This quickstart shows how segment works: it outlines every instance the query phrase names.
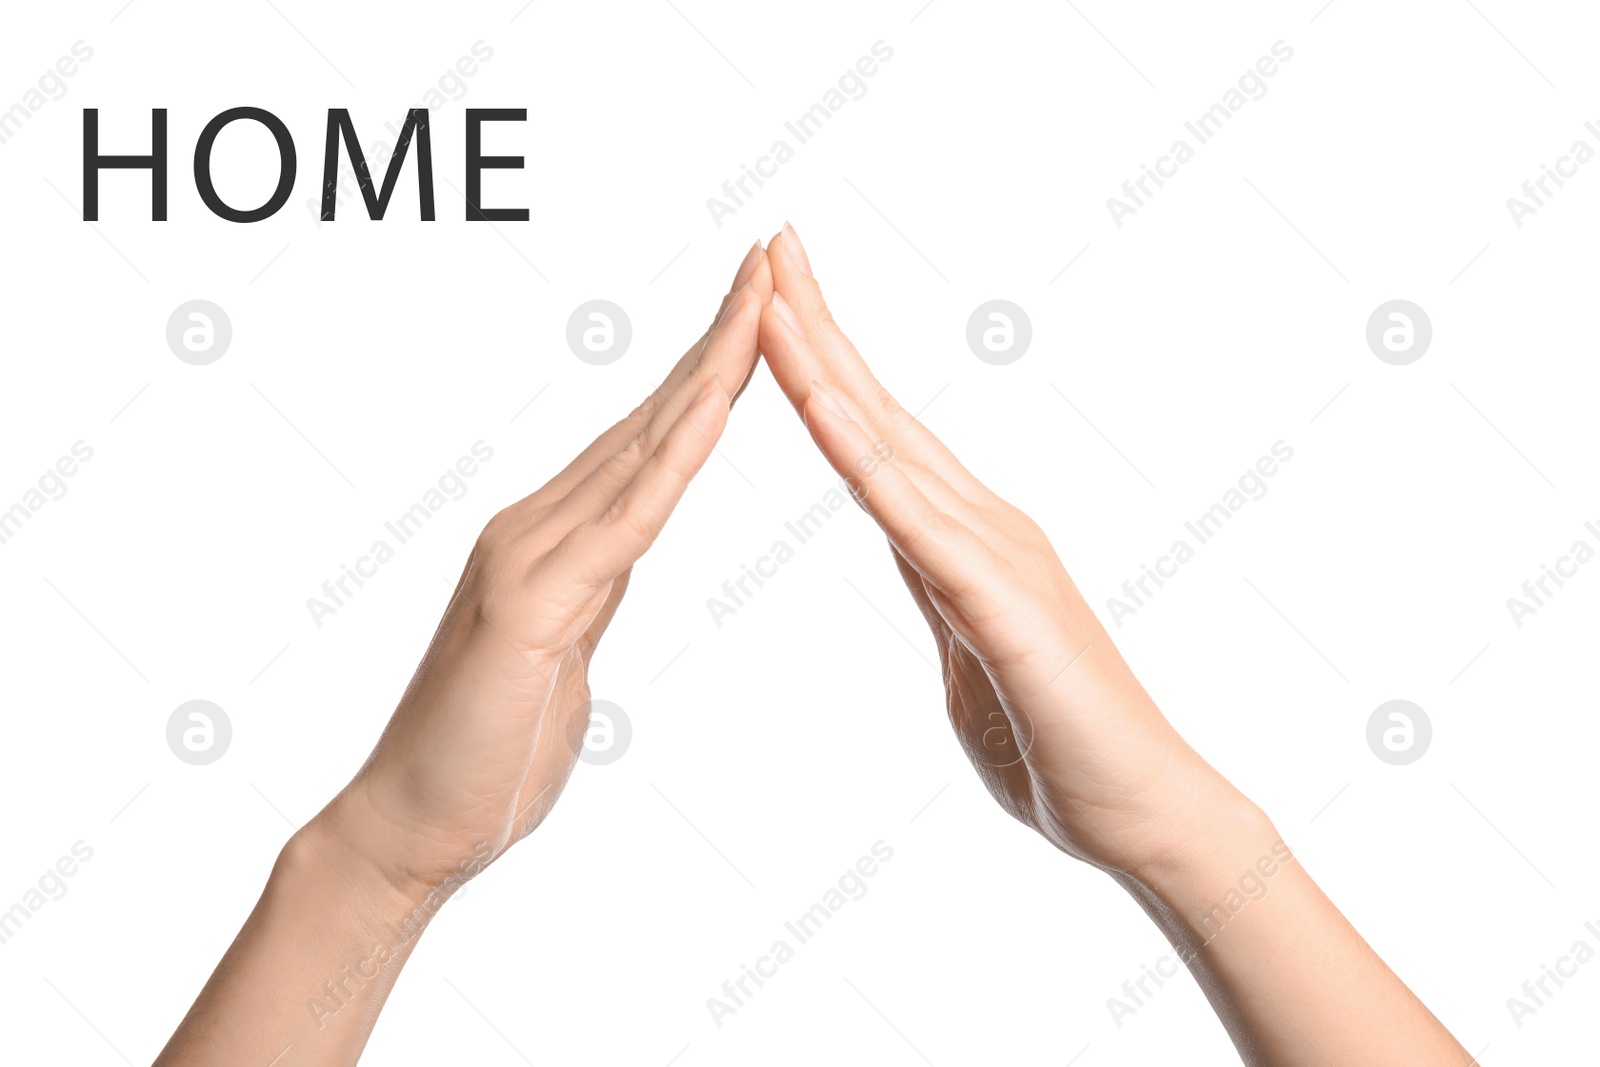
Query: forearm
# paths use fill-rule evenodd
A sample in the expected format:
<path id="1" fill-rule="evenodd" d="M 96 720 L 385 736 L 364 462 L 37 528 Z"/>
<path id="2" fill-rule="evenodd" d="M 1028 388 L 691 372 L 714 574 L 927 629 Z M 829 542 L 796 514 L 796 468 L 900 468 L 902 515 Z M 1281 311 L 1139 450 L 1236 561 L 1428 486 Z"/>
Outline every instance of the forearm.
<path id="1" fill-rule="evenodd" d="M 1267 817 L 1252 805 L 1242 801 L 1222 809 L 1190 835 L 1183 850 L 1135 875 L 1117 876 L 1178 949 L 1250 1067 L 1460 1067 L 1472 1059 L 1445 1028 L 1366 943 L 1293 856 Z"/>
<path id="2" fill-rule="evenodd" d="M 285 844 L 257 905 L 157 1061 L 156 1067 L 241 1063 L 294 1067 L 298 1065 L 344 1065 L 356 1063 L 400 970 L 438 904 L 403 894 L 325 826 L 321 816 Z"/>

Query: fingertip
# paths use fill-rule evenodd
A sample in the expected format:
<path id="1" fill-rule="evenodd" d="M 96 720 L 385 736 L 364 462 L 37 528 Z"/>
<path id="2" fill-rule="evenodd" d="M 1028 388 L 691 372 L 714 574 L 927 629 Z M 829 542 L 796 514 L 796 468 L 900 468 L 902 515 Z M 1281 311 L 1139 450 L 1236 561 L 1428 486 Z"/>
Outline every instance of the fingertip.
<path id="1" fill-rule="evenodd" d="M 719 329 L 734 318 L 745 303 L 751 290 L 747 281 L 739 285 L 729 294 L 714 326 Z"/>
<path id="2" fill-rule="evenodd" d="M 786 223 L 785 228 L 773 236 L 768 243 L 768 259 L 772 261 L 775 279 L 792 271 L 805 276 L 806 272 L 799 267 L 792 249 L 792 243 L 788 236 L 789 230 Z"/>
<path id="3" fill-rule="evenodd" d="M 781 357 L 787 354 L 794 341 L 788 328 L 779 317 L 773 302 L 770 301 L 762 306 L 758 335 L 758 342 L 762 353 L 770 361 L 774 355 Z"/>
<path id="4" fill-rule="evenodd" d="M 774 291 L 773 272 L 768 255 L 763 254 L 755 266 L 746 284 L 752 289 L 763 304 L 769 301 Z"/>
<path id="5" fill-rule="evenodd" d="M 784 294 L 789 304 L 801 321 L 822 324 L 829 322 L 826 300 L 817 281 L 800 259 L 804 254 L 789 229 L 778 234 L 768 246 L 768 259 L 772 269 L 774 291 Z"/>
<path id="6" fill-rule="evenodd" d="M 775 291 L 770 305 L 778 321 L 797 337 L 805 337 L 805 331 L 798 316 L 792 307 L 779 291 Z"/>
<path id="7" fill-rule="evenodd" d="M 812 277 L 812 271 L 806 251 L 797 233 L 791 223 L 786 221 L 782 231 L 785 250 L 794 260 L 797 267 L 808 277 Z"/>
<path id="8" fill-rule="evenodd" d="M 759 263 L 765 259 L 760 241 L 756 240 L 743 258 L 737 270 L 730 291 L 737 291 L 750 280 Z"/>

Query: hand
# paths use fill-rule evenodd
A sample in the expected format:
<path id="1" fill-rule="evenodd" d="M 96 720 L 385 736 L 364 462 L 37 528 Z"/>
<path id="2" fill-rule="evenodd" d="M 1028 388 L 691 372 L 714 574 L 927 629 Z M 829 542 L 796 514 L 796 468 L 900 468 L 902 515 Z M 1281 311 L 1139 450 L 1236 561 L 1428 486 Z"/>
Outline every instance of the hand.
<path id="1" fill-rule="evenodd" d="M 543 488 L 494 516 L 478 539 L 427 653 L 366 765 L 320 817 L 316 831 L 335 834 L 412 897 L 457 886 L 543 822 L 572 771 L 587 724 L 588 664 L 627 587 L 632 566 L 653 541 L 722 432 L 731 402 L 754 368 L 759 311 L 771 292 L 768 264 L 758 244 L 747 255 L 711 329 L 687 351 L 659 388 L 631 414 L 607 430 Z"/>
<path id="2" fill-rule="evenodd" d="M 755 366 L 759 310 L 771 294 L 770 268 L 758 244 L 747 254 L 712 326 L 638 409 L 605 432 L 543 488 L 493 517 L 480 536 L 422 662 L 367 762 L 343 791 L 284 846 L 261 898 L 156 1062 L 173 1067 L 218 1063 L 278 1063 L 293 1048 L 293 1063 L 349 1065 L 357 1060 L 400 972 L 431 917 L 456 889 L 542 822 L 571 774 L 586 726 L 589 662 L 626 589 L 632 566 L 653 542 L 722 433 L 732 403 Z"/>
<path id="3" fill-rule="evenodd" d="M 895 402 L 832 319 L 798 238 L 788 226 L 768 244 L 775 294 L 761 318 L 760 347 L 775 377 L 833 467 L 856 487 L 859 502 L 886 532 L 896 564 L 938 643 L 947 693 L 947 709 L 959 739 L 989 791 L 1007 811 L 1074 857 L 1130 874 L 1196 845 L 1208 819 L 1250 815 L 1248 804 L 1181 739 L 1143 689 L 1070 579 L 1040 527 L 969 473 L 934 435 Z"/>

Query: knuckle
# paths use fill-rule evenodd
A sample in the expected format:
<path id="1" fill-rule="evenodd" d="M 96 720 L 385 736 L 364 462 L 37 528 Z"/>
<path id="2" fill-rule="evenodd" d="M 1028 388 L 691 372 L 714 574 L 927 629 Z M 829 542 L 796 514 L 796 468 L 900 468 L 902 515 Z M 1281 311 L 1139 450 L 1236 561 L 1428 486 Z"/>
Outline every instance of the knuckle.
<path id="1" fill-rule="evenodd" d="M 925 543 L 941 542 L 951 529 L 951 521 L 946 515 L 929 504 L 922 508 L 913 527 L 918 537 Z"/>
<path id="2" fill-rule="evenodd" d="M 640 508 L 623 506 L 616 509 L 610 520 L 611 527 L 626 537 L 647 545 L 653 542 L 655 534 Z"/>
<path id="3" fill-rule="evenodd" d="M 617 451 L 605 460 L 595 473 L 602 481 L 613 486 L 630 478 L 646 457 L 646 434 L 648 427 L 644 427 Z"/>
<path id="4" fill-rule="evenodd" d="M 660 407 L 661 401 L 660 390 L 656 389 L 648 396 L 631 412 L 626 421 L 635 424 L 648 422 Z"/>
<path id="5" fill-rule="evenodd" d="M 912 418 L 889 391 L 881 385 L 877 385 L 874 391 L 874 402 L 876 410 L 885 420 L 897 425 L 909 422 Z"/>
<path id="6" fill-rule="evenodd" d="M 931 546 L 947 546 L 962 527 L 955 519 L 931 503 L 923 504 L 919 512 L 915 527 L 923 544 Z"/>
<path id="7" fill-rule="evenodd" d="M 481 560 L 498 553 L 515 535 L 521 529 L 521 521 L 515 506 L 502 509 L 489 519 L 480 532 L 474 547 L 474 554 Z"/>
<path id="8" fill-rule="evenodd" d="M 615 457 L 618 465 L 628 469 L 634 468 L 646 458 L 648 447 L 647 434 L 643 430 L 635 435 Z"/>

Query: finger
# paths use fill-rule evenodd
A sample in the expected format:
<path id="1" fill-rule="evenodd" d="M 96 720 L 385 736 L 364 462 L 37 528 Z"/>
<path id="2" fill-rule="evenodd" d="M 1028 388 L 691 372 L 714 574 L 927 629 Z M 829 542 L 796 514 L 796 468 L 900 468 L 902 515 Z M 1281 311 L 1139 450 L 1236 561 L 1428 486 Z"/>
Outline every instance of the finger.
<path id="1" fill-rule="evenodd" d="M 834 391 L 833 396 L 862 431 L 869 434 L 882 458 L 894 457 L 905 473 L 940 509 L 974 521 L 974 503 L 981 485 L 964 495 L 949 484 L 944 477 L 945 470 L 954 470 L 968 482 L 977 483 L 953 462 L 928 464 L 929 447 L 918 448 L 914 438 L 871 422 L 857 397 L 841 397 Z M 817 347 L 807 338 L 781 303 L 781 296 L 775 296 L 773 303 L 763 310 L 760 345 L 768 364 L 800 414 L 805 419 L 812 391 L 821 385 L 820 379 L 813 378 L 802 384 L 797 379 L 801 368 L 813 366 L 822 374 L 824 361 L 816 353 Z"/>
<path id="2" fill-rule="evenodd" d="M 762 256 L 747 281 L 750 289 L 754 294 L 759 306 L 764 306 L 772 299 L 773 291 L 771 266 L 763 250 Z M 743 380 L 732 395 L 733 403 L 737 403 L 753 377 L 757 361 L 753 358 Z"/>
<path id="3" fill-rule="evenodd" d="M 585 663 L 591 658 L 597 645 L 618 609 L 631 579 L 631 570 L 625 570 L 614 579 L 603 603 L 593 619 L 588 625 L 577 645 Z"/>
<path id="4" fill-rule="evenodd" d="M 749 282 L 732 296 L 719 321 L 705 340 L 700 358 L 676 388 L 663 393 L 663 398 L 650 419 L 645 432 L 649 453 L 653 451 L 687 407 L 709 383 L 715 383 L 729 398 L 739 392 L 754 367 L 759 354 L 758 339 L 762 304 Z M 766 271 L 764 259 L 758 271 Z"/>
<path id="5" fill-rule="evenodd" d="M 666 399 L 680 391 L 702 359 L 711 333 L 723 319 L 730 304 L 748 284 L 761 304 L 766 302 L 771 292 L 771 270 L 758 240 L 751 247 L 737 269 L 732 286 L 720 303 L 710 331 L 690 346 L 655 390 L 627 416 L 615 423 L 595 439 L 541 490 L 548 499 L 564 496 L 599 465 L 622 449 L 659 410 Z"/>
<path id="6" fill-rule="evenodd" d="M 635 475 L 604 513 L 572 530 L 539 567 L 561 568 L 572 578 L 591 588 L 608 582 L 634 564 L 655 541 L 691 481 L 705 463 L 725 427 L 729 412 L 729 397 L 717 381 L 709 382 L 671 429 L 659 448 L 640 465 Z"/>
<path id="7" fill-rule="evenodd" d="M 758 268 L 765 267 L 765 254 L 761 243 L 758 239 L 746 253 L 737 270 L 731 287 L 720 303 L 716 315 L 712 321 L 714 326 L 721 317 L 732 297 L 747 283 L 753 282 Z M 770 295 L 770 268 L 767 267 L 765 288 Z M 757 286 L 758 296 L 762 296 L 761 287 Z"/>
<path id="8" fill-rule="evenodd" d="M 775 378 L 796 409 L 800 411 L 813 381 L 820 381 L 862 420 L 862 426 L 888 437 L 904 460 L 935 473 L 965 499 L 979 506 L 992 505 L 994 497 L 925 426 L 903 408 L 875 376 L 832 317 L 794 229 L 789 224 L 769 242 L 768 259 L 772 266 L 775 290 L 770 312 L 764 312 L 760 344 Z M 782 335 L 779 326 L 786 326 L 806 342 L 798 346 Z"/>
<path id="9" fill-rule="evenodd" d="M 736 271 L 734 279 L 730 287 L 730 293 L 735 292 L 752 279 L 757 268 L 764 260 L 765 256 L 764 249 L 760 241 L 756 240 L 748 250 Z"/>
<path id="10" fill-rule="evenodd" d="M 805 421 L 817 445 L 837 472 L 848 480 L 861 505 L 885 531 L 894 549 L 935 587 L 948 596 L 959 597 L 975 588 L 975 576 L 970 573 L 972 561 L 988 558 L 982 540 L 965 525 L 934 504 L 893 457 L 884 460 L 869 435 L 819 382 L 812 386 L 804 410 Z"/>
<path id="11" fill-rule="evenodd" d="M 786 222 L 784 228 L 768 242 L 768 260 L 771 266 L 775 296 L 791 309 L 799 331 L 811 344 L 811 363 L 793 367 L 792 384 L 805 385 L 814 380 L 823 381 L 835 394 L 870 395 L 882 388 L 862 358 L 836 324 L 814 277 L 804 249 L 791 225 Z M 774 376 L 780 376 L 780 367 L 773 364 Z"/>
<path id="12" fill-rule="evenodd" d="M 942 657 L 947 654 L 947 638 L 949 627 L 930 597 L 921 574 L 906 558 L 902 552 L 891 543 L 890 547 L 897 569 L 929 627 L 935 634 Z"/>
<path id="13" fill-rule="evenodd" d="M 636 476 L 642 465 L 655 455 L 685 415 L 687 409 L 706 388 L 715 388 L 726 397 L 736 390 L 757 357 L 757 337 L 760 309 L 753 292 L 747 284 L 729 307 L 707 343 L 705 354 L 698 368 L 674 394 L 666 396 L 643 429 L 612 456 L 600 463 L 541 519 L 540 525 L 560 535 L 603 512 Z"/>

